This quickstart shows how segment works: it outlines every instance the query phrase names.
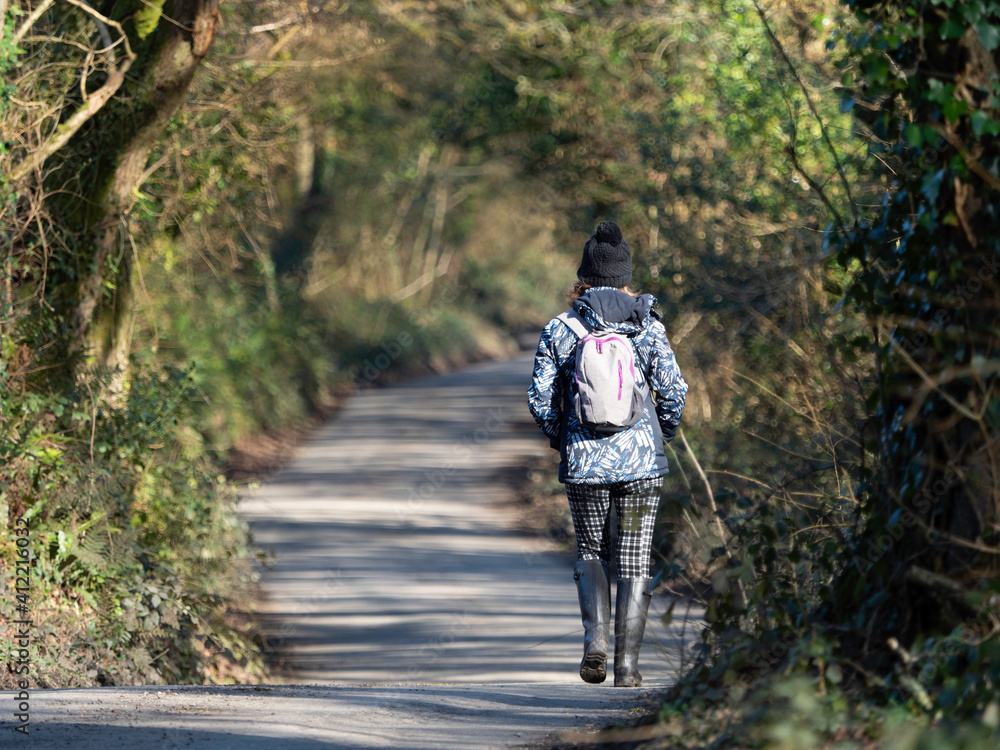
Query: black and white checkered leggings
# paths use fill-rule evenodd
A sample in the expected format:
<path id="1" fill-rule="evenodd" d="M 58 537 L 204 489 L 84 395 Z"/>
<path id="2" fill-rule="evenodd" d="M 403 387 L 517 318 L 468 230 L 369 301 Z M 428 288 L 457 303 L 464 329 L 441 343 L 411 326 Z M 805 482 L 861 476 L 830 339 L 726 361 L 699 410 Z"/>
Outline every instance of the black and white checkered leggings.
<path id="1" fill-rule="evenodd" d="M 662 477 L 627 482 L 599 485 L 565 484 L 577 540 L 579 560 L 601 560 L 609 564 L 614 546 L 610 533 L 610 503 L 614 502 L 618 525 L 616 552 L 618 578 L 648 578 L 653 531 Z"/>

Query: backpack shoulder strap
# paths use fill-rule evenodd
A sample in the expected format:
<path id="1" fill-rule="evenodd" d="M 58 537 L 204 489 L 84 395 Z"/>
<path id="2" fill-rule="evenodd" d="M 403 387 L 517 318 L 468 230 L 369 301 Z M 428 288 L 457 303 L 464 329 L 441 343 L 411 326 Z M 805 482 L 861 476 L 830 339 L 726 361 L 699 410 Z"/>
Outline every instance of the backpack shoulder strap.
<path id="1" fill-rule="evenodd" d="M 565 324 L 576 334 L 578 338 L 582 338 L 589 334 L 592 329 L 583 317 L 578 314 L 575 310 L 570 309 L 557 316 L 557 319 L 561 321 Z"/>

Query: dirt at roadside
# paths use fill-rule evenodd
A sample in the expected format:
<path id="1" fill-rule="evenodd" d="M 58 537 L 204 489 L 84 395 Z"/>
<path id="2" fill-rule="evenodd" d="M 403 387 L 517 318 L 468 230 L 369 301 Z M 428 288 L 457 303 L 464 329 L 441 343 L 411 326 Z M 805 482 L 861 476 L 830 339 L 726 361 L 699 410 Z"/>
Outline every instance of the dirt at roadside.
<path id="1" fill-rule="evenodd" d="M 227 453 L 223 471 L 227 479 L 238 484 L 253 481 L 263 480 L 288 465 L 294 456 L 296 448 L 320 426 L 333 417 L 340 407 L 340 399 L 312 414 L 306 423 L 263 433 L 258 433 L 241 438 Z"/>

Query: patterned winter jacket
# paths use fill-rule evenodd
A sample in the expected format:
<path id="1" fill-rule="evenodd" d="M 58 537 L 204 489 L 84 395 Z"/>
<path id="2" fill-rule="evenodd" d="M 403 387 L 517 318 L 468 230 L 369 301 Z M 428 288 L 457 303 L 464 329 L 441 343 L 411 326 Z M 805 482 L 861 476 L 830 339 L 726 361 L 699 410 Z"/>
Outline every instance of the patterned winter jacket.
<path id="1" fill-rule="evenodd" d="M 653 309 L 657 302 L 652 295 L 632 296 L 613 288 L 589 288 L 572 306 L 596 330 L 609 330 L 632 337 L 636 352 L 636 360 L 651 390 L 642 419 L 629 429 L 610 435 L 595 432 L 580 424 L 571 406 L 576 395 L 575 364 L 576 335 L 560 320 L 552 319 L 542 332 L 535 358 L 532 381 L 528 391 L 528 404 L 535 421 L 561 454 L 559 480 L 564 483 L 585 484 L 605 484 L 661 476 L 668 472 L 662 439 L 671 440 L 680 422 L 688 387 L 678 367 L 659 314 Z"/>

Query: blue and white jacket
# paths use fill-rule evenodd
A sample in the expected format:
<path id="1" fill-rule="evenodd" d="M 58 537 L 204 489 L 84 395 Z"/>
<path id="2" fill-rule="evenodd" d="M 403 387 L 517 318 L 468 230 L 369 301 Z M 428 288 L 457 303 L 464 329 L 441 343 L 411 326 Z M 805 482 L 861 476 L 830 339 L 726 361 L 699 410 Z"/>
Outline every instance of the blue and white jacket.
<path id="1" fill-rule="evenodd" d="M 678 367 L 659 314 L 654 308 L 658 301 L 651 295 L 632 296 L 611 287 L 588 288 L 572 306 L 596 330 L 620 333 L 632 338 L 636 353 L 636 361 L 651 389 L 642 419 L 629 429 L 610 435 L 595 432 L 580 424 L 572 407 L 576 395 L 575 368 L 576 335 L 559 319 L 551 319 L 542 332 L 535 358 L 531 385 L 528 390 L 528 404 L 535 421 L 561 454 L 559 480 L 564 483 L 583 484 L 606 484 L 662 476 L 669 471 L 662 441 L 672 439 L 680 422 L 688 387 Z"/>

